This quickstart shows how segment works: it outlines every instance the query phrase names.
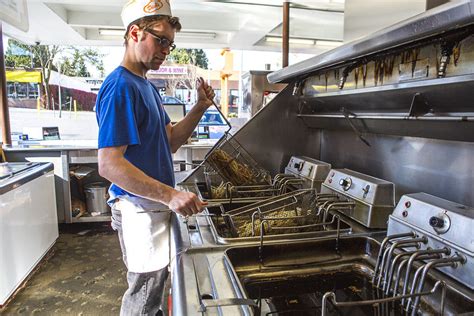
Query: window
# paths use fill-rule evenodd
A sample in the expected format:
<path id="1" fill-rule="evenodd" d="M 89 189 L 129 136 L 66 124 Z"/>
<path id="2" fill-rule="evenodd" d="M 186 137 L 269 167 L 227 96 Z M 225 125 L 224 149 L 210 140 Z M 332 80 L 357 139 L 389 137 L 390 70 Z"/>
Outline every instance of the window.
<path id="1" fill-rule="evenodd" d="M 38 87 L 39 87 L 37 83 L 33 83 L 11 82 L 7 82 L 7 97 L 13 99 L 36 99 L 38 96 Z"/>
<path id="2" fill-rule="evenodd" d="M 29 99 L 36 99 L 38 98 L 38 94 L 39 86 L 37 83 L 27 83 L 27 89 L 28 93 L 27 94 Z"/>

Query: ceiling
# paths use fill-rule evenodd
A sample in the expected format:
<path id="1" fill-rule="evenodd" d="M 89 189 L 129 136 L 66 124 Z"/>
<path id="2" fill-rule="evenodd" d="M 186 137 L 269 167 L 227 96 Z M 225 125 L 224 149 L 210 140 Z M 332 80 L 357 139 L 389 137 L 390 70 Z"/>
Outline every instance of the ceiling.
<path id="1" fill-rule="evenodd" d="M 215 49 L 229 48 L 237 50 L 270 51 L 281 51 L 281 43 L 278 42 L 281 37 L 282 21 L 282 0 L 237 1 L 229 0 L 171 0 L 173 15 L 180 17 L 183 27 L 182 32 L 178 33 L 176 40 L 178 47 L 192 48 Z M 3 32 L 8 36 L 30 43 L 90 46 L 113 45 L 123 45 L 120 34 L 123 27 L 120 16 L 121 9 L 126 0 L 27 0 L 29 30 L 25 33 L 4 22 Z M 336 46 L 343 40 L 344 10 L 344 0 L 317 0 L 303 1 L 291 1 L 290 18 L 290 53 L 300 53 L 317 54 Z M 105 30 L 120 30 L 117 35 L 104 35 Z"/>

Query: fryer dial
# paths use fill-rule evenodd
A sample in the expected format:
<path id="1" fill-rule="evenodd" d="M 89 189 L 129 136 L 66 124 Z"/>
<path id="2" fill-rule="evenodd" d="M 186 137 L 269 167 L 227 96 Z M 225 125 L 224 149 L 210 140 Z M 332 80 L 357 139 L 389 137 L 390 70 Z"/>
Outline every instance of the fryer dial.
<path id="1" fill-rule="evenodd" d="M 446 233 L 449 229 L 451 224 L 450 218 L 445 213 L 441 213 L 436 216 L 432 216 L 429 220 L 429 224 L 438 234 L 442 234 Z"/>
<path id="2" fill-rule="evenodd" d="M 304 165 L 304 161 L 299 161 L 301 162 L 294 163 L 294 168 L 298 170 L 299 171 L 301 171 L 302 170 Z"/>
<path id="3" fill-rule="evenodd" d="M 432 217 L 431 217 L 429 222 L 432 227 L 437 228 L 442 228 L 444 225 L 444 220 L 441 218 L 434 216 Z"/>
<path id="4" fill-rule="evenodd" d="M 352 185 L 352 179 L 350 177 L 346 177 L 348 178 L 342 179 L 339 181 L 339 184 L 343 189 L 345 191 L 349 190 Z"/>

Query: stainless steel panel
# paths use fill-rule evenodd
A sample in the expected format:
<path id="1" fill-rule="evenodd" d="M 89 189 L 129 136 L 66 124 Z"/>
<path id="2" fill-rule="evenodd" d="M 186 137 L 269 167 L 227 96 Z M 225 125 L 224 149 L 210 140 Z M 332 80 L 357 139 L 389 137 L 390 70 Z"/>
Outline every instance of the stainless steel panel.
<path id="1" fill-rule="evenodd" d="M 340 168 L 345 167 L 393 182 L 396 188 L 396 202 L 404 194 L 422 191 L 454 202 L 469 206 L 474 206 L 474 143 L 460 142 L 408 137 L 399 137 L 387 135 L 379 135 L 365 134 L 366 139 L 371 143 L 371 148 L 361 142 L 353 132 L 324 130 L 322 134 L 321 145 L 321 160 L 331 163 L 333 167 Z"/>
<path id="2" fill-rule="evenodd" d="M 417 193 L 415 194 L 409 194 L 402 197 L 389 221 L 388 235 L 404 233 L 414 231 L 417 235 L 427 237 L 427 242 L 420 245 L 422 249 L 442 249 L 446 247 L 450 250 L 449 256 L 461 255 L 464 259 L 461 263 L 454 266 L 437 268 L 472 289 L 474 289 L 474 279 L 471 277 L 474 273 L 474 243 L 472 229 L 474 222 L 474 209 L 461 205 L 430 195 L 423 193 Z"/>
<path id="3" fill-rule="evenodd" d="M 392 215 L 393 219 L 397 219 L 401 221 L 409 223 L 433 237 L 454 244 L 458 248 L 474 256 L 474 235 L 472 232 L 474 225 L 474 209 L 424 193 L 416 193 L 403 196 L 397 206 Z M 434 228 L 430 221 L 431 217 L 448 218 L 444 223 L 445 229 L 441 231 Z"/>
<path id="4" fill-rule="evenodd" d="M 335 191 L 350 197 L 358 201 L 378 206 L 388 206 L 393 207 L 395 206 L 394 195 L 394 184 L 384 180 L 369 176 L 347 169 L 337 170 L 339 169 L 333 169 L 323 183 L 323 187 L 327 188 L 331 191 Z"/>
<path id="5" fill-rule="evenodd" d="M 295 99 L 292 95 L 293 86 L 289 85 L 267 106 L 260 111 L 235 134 L 237 140 L 257 162 L 261 166 L 274 174 L 282 172 L 286 164 L 292 155 L 299 155 L 319 158 L 319 131 L 315 130 L 308 130 L 301 120 L 295 116 L 297 109 Z"/>
<path id="6" fill-rule="evenodd" d="M 321 188 L 321 184 L 326 178 L 328 174 L 331 169 L 331 165 L 327 163 L 318 160 L 303 156 L 293 156 L 290 160 L 285 168 L 285 173 L 294 175 L 305 180 L 304 187 L 307 188 L 316 188 L 319 193 Z"/>

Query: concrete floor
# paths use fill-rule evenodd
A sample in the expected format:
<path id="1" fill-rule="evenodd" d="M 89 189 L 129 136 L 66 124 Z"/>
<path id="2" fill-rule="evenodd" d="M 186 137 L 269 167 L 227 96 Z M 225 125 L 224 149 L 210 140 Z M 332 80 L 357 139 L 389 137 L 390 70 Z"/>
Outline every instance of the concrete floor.
<path id="1" fill-rule="evenodd" d="M 121 298 L 127 287 L 126 282 L 126 269 L 123 263 L 117 234 L 110 227 L 110 223 L 88 223 L 86 224 L 72 224 L 60 226 L 60 235 L 48 258 L 44 260 L 23 287 L 5 307 L 0 311 L 0 315 L 118 315 L 120 310 Z"/>

